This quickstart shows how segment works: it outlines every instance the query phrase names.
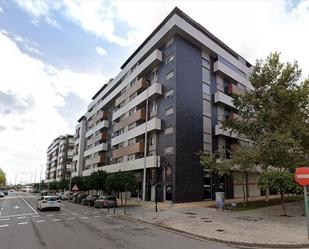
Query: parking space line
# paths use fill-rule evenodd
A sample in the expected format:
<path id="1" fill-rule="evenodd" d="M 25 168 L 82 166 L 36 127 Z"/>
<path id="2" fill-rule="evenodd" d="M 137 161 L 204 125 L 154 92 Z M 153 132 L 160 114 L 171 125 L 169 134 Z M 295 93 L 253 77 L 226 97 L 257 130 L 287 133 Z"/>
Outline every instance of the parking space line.
<path id="1" fill-rule="evenodd" d="M 66 216 L 68 214 L 64 213 L 59 214 L 62 216 Z"/>
<path id="2" fill-rule="evenodd" d="M 27 217 L 24 216 L 20 216 L 22 217 L 17 217 L 17 219 L 25 219 Z"/>
<path id="3" fill-rule="evenodd" d="M 72 213 L 72 215 L 76 215 L 80 213 Z"/>
<path id="4" fill-rule="evenodd" d="M 22 222 L 18 223 L 18 225 L 24 225 L 29 223 L 27 222 Z"/>
<path id="5" fill-rule="evenodd" d="M 23 214 L 17 214 L 13 215 L 3 216 L 1 217 L 0 215 L 0 218 L 9 218 L 21 216 L 24 215 L 22 216 L 26 216 L 35 215 L 32 213 L 27 213 Z"/>
<path id="6" fill-rule="evenodd" d="M 63 221 L 61 219 L 53 219 L 54 223 L 55 222 Z"/>
<path id="7" fill-rule="evenodd" d="M 0 225 L 0 228 L 7 227 L 10 225 L 8 224 L 4 224 L 6 225 Z"/>
<path id="8" fill-rule="evenodd" d="M 75 220 L 77 218 L 71 217 L 66 220 Z"/>
<path id="9" fill-rule="evenodd" d="M 47 217 L 53 217 L 55 215 L 53 214 L 47 214 Z"/>
<path id="10" fill-rule="evenodd" d="M 98 218 L 102 216 L 99 215 L 95 215 L 97 216 L 94 216 L 94 218 Z"/>
<path id="11" fill-rule="evenodd" d="M 6 218 L 4 219 L 0 219 L 0 221 L 6 221 L 10 220 L 10 218 Z"/>
<path id="12" fill-rule="evenodd" d="M 46 221 L 44 220 L 38 220 L 35 222 L 40 223 L 42 223 Z"/>
<path id="13" fill-rule="evenodd" d="M 36 215 L 31 217 L 35 218 L 40 218 L 42 216 L 38 215 Z"/>
<path id="14" fill-rule="evenodd" d="M 81 217 L 81 219 L 88 219 L 88 217 Z"/>

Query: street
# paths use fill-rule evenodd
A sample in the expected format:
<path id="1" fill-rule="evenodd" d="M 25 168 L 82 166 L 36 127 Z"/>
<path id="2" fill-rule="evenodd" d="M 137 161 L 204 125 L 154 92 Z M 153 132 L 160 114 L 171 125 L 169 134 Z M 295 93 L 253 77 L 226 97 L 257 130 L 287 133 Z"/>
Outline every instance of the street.
<path id="1" fill-rule="evenodd" d="M 71 203 L 64 201 L 61 205 L 61 211 L 48 211 L 40 212 L 36 210 L 37 199 L 37 195 L 28 193 L 10 193 L 4 198 L 0 199 L 0 237 L 1 249 L 38 249 L 42 248 L 59 249 L 65 248 L 84 249 L 90 248 L 92 249 L 135 248 L 156 249 L 160 248 L 175 249 L 186 249 L 190 248 L 194 249 L 205 248 L 213 249 L 220 248 L 220 249 L 231 248 L 222 244 L 202 241 L 180 235 L 148 225 L 121 219 L 108 214 L 105 210 L 95 208 Z"/>

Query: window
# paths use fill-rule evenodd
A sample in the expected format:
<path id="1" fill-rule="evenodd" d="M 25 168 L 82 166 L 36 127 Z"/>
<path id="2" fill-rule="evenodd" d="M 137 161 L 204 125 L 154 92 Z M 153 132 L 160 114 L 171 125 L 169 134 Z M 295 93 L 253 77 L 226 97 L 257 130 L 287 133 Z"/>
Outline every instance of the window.
<path id="1" fill-rule="evenodd" d="M 130 139 L 128 141 L 128 145 L 132 145 L 135 144 L 135 138 Z"/>
<path id="2" fill-rule="evenodd" d="M 121 121 L 125 119 L 125 114 L 124 114 L 119 117 L 119 121 Z"/>
<path id="3" fill-rule="evenodd" d="M 137 96 L 137 92 L 136 92 L 129 97 L 129 101 L 130 101 L 136 97 Z"/>
<path id="4" fill-rule="evenodd" d="M 174 59 L 174 54 L 173 53 L 171 54 L 170 55 L 166 57 L 166 64 L 168 64 L 168 63 L 173 61 Z"/>
<path id="5" fill-rule="evenodd" d="M 212 141 L 212 136 L 210 134 L 204 133 L 203 135 L 203 139 L 204 143 L 209 143 L 209 145 Z"/>
<path id="6" fill-rule="evenodd" d="M 173 107 L 166 109 L 166 111 L 165 115 L 167 116 L 173 114 L 174 110 L 173 112 Z"/>
<path id="7" fill-rule="evenodd" d="M 204 99 L 203 100 L 203 115 L 208 116 L 210 117 L 211 115 L 211 102 Z"/>
<path id="8" fill-rule="evenodd" d="M 208 68 L 210 67 L 210 63 L 208 59 L 202 58 L 202 66 Z"/>
<path id="9" fill-rule="evenodd" d="M 129 109 L 129 116 L 133 115 L 136 111 L 137 110 L 135 106 L 134 109 L 133 107 L 130 111 Z"/>
<path id="10" fill-rule="evenodd" d="M 172 71 L 166 74 L 166 81 L 172 79 L 174 76 L 174 71 Z"/>
<path id="11" fill-rule="evenodd" d="M 156 145 L 155 144 L 155 137 L 156 136 L 152 135 L 150 137 L 150 143 L 149 141 L 150 146 Z"/>
<path id="12" fill-rule="evenodd" d="M 209 69 L 202 67 L 202 81 L 209 84 L 211 83 L 210 77 L 210 73 Z"/>
<path id="13" fill-rule="evenodd" d="M 174 95 L 174 89 L 169 89 L 171 90 L 166 91 L 165 96 L 166 98 L 170 97 Z"/>
<path id="14" fill-rule="evenodd" d="M 117 163 L 119 163 L 123 162 L 123 157 L 121 157 L 115 160 L 117 160 Z"/>
<path id="15" fill-rule="evenodd" d="M 131 161 L 135 159 L 135 154 L 130 154 L 132 155 L 128 155 L 128 161 Z"/>
<path id="16" fill-rule="evenodd" d="M 124 133 L 124 128 L 123 128 L 118 131 L 118 135 L 119 135 Z"/>
<path id="17" fill-rule="evenodd" d="M 120 95 L 122 95 L 126 92 L 126 88 L 125 88 L 121 91 Z"/>
<path id="18" fill-rule="evenodd" d="M 131 81 L 130 86 L 131 87 L 132 87 L 136 84 L 137 80 L 137 78 L 135 78 Z"/>
<path id="19" fill-rule="evenodd" d="M 125 101 L 124 101 L 119 104 L 119 108 L 123 107 L 125 105 Z"/>
<path id="20" fill-rule="evenodd" d="M 154 82 L 158 80 L 158 75 L 157 68 L 155 68 L 151 73 L 151 81 Z"/>
<path id="21" fill-rule="evenodd" d="M 136 123 L 133 123 L 129 125 L 128 128 L 130 130 L 136 127 Z"/>
<path id="22" fill-rule="evenodd" d="M 204 83 L 203 84 L 203 93 L 209 95 L 210 95 L 210 86 Z"/>
<path id="23" fill-rule="evenodd" d="M 164 153 L 165 155 L 169 155 L 173 154 L 173 146 L 168 146 L 170 147 L 165 147 Z"/>
<path id="24" fill-rule="evenodd" d="M 174 37 L 171 37 L 170 39 L 166 41 L 166 47 L 169 47 L 172 43 L 173 45 L 174 39 Z"/>
<path id="25" fill-rule="evenodd" d="M 203 146 L 204 151 L 207 152 L 205 151 L 210 152 L 211 150 L 211 144 L 208 143 L 204 143 Z"/>
<path id="26" fill-rule="evenodd" d="M 118 149 L 123 148 L 124 147 L 124 143 L 123 142 L 118 144 Z"/>
<path id="27" fill-rule="evenodd" d="M 173 127 L 170 127 L 166 128 L 164 132 L 166 136 L 167 135 L 174 133 L 173 132 Z"/>
<path id="28" fill-rule="evenodd" d="M 207 133 L 211 132 L 211 119 L 207 117 L 203 116 L 203 131 Z"/>
<path id="29" fill-rule="evenodd" d="M 154 102 L 151 102 L 150 107 L 151 108 L 149 108 L 151 113 L 158 111 L 157 110 L 157 106 L 156 101 L 152 101 Z"/>

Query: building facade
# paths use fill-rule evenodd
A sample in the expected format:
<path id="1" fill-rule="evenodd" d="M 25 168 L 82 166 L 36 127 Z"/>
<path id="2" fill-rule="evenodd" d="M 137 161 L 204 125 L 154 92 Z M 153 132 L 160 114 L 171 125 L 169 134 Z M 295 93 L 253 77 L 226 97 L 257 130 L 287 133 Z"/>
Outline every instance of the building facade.
<path id="1" fill-rule="evenodd" d="M 207 173 L 200 164 L 198 153 L 202 151 L 210 153 L 217 151 L 224 157 L 228 158 L 233 150 L 243 142 L 230 132 L 222 129 L 221 122 L 228 118 L 237 118 L 237 113 L 231 97 L 232 93 L 240 94 L 252 88 L 249 78 L 251 64 L 176 7 L 138 48 L 122 66 L 119 74 L 108 82 L 94 95 L 86 113 L 79 119 L 74 139 L 73 175 L 88 175 L 97 170 L 104 170 L 108 172 L 127 171 L 134 171 L 141 185 L 144 164 L 147 168 L 146 195 L 147 200 L 154 200 L 157 192 L 157 198 L 162 201 L 168 200 L 178 202 L 213 199 L 215 191 L 224 191 L 228 197 L 237 197 L 241 195 L 240 187 L 228 176 L 220 177 Z M 249 175 L 250 195 L 260 195 L 259 190 L 256 185 L 256 175 Z M 154 190 L 157 181 L 157 191 Z"/>
<path id="2" fill-rule="evenodd" d="M 74 143 L 73 135 L 63 135 L 65 136 L 60 136 L 53 140 L 53 141 L 47 150 L 47 159 L 45 182 L 59 181 L 63 179 L 68 179 L 71 173 L 73 153 L 73 149 Z"/>

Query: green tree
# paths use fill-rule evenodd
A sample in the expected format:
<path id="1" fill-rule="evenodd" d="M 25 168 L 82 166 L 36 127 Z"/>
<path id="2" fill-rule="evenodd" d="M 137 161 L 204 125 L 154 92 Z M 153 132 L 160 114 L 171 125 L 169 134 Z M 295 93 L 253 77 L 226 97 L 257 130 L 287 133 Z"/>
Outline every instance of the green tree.
<path id="1" fill-rule="evenodd" d="M 258 183 L 261 188 L 265 190 L 267 188 L 271 188 L 279 192 L 281 197 L 281 201 L 283 213 L 284 216 L 287 216 L 287 211 L 285 205 L 284 198 L 284 194 L 285 192 L 294 190 L 297 186 L 294 180 L 294 176 L 292 173 L 284 171 L 274 170 L 270 170 L 264 172 L 260 175 Z"/>
<path id="2" fill-rule="evenodd" d="M 0 186 L 4 186 L 6 183 L 6 174 L 0 167 Z"/>
<path id="3" fill-rule="evenodd" d="M 229 128 L 239 136 L 243 136 L 253 142 L 253 146 L 257 152 L 258 164 L 265 173 L 270 169 L 275 169 L 281 172 L 293 172 L 295 167 L 304 163 L 308 165 L 309 143 L 309 79 L 300 83 L 301 71 L 298 66 L 297 62 L 291 63 L 284 63 L 280 62 L 280 54 L 274 53 L 268 56 L 265 60 L 258 60 L 251 73 L 250 80 L 254 88 L 252 91 L 248 91 L 243 95 L 233 95 L 235 107 L 239 110 L 239 118 L 235 119 L 230 119 L 224 122 L 224 128 Z"/>
<path id="4" fill-rule="evenodd" d="M 90 175 L 91 179 L 91 189 L 93 189 L 99 191 L 101 190 L 104 191 L 106 190 L 106 183 L 107 173 L 104 171 L 100 170 L 95 172 L 94 172 Z"/>
<path id="5" fill-rule="evenodd" d="M 125 192 L 126 195 L 128 190 L 132 192 L 136 190 L 137 186 L 137 181 L 135 175 L 131 172 L 125 172 L 119 171 L 115 173 L 113 173 L 108 175 L 106 179 L 106 187 L 108 191 L 113 191 L 117 193 L 117 194 L 120 193 L 121 204 L 123 207 L 123 203 L 122 192 Z"/>
<path id="6" fill-rule="evenodd" d="M 59 183 L 57 181 L 53 181 L 48 184 L 49 188 L 49 190 L 51 190 L 58 191 L 59 187 Z"/>
<path id="7" fill-rule="evenodd" d="M 69 188 L 69 180 L 67 179 L 61 179 L 58 184 L 59 189 L 64 191 L 65 190 Z"/>

